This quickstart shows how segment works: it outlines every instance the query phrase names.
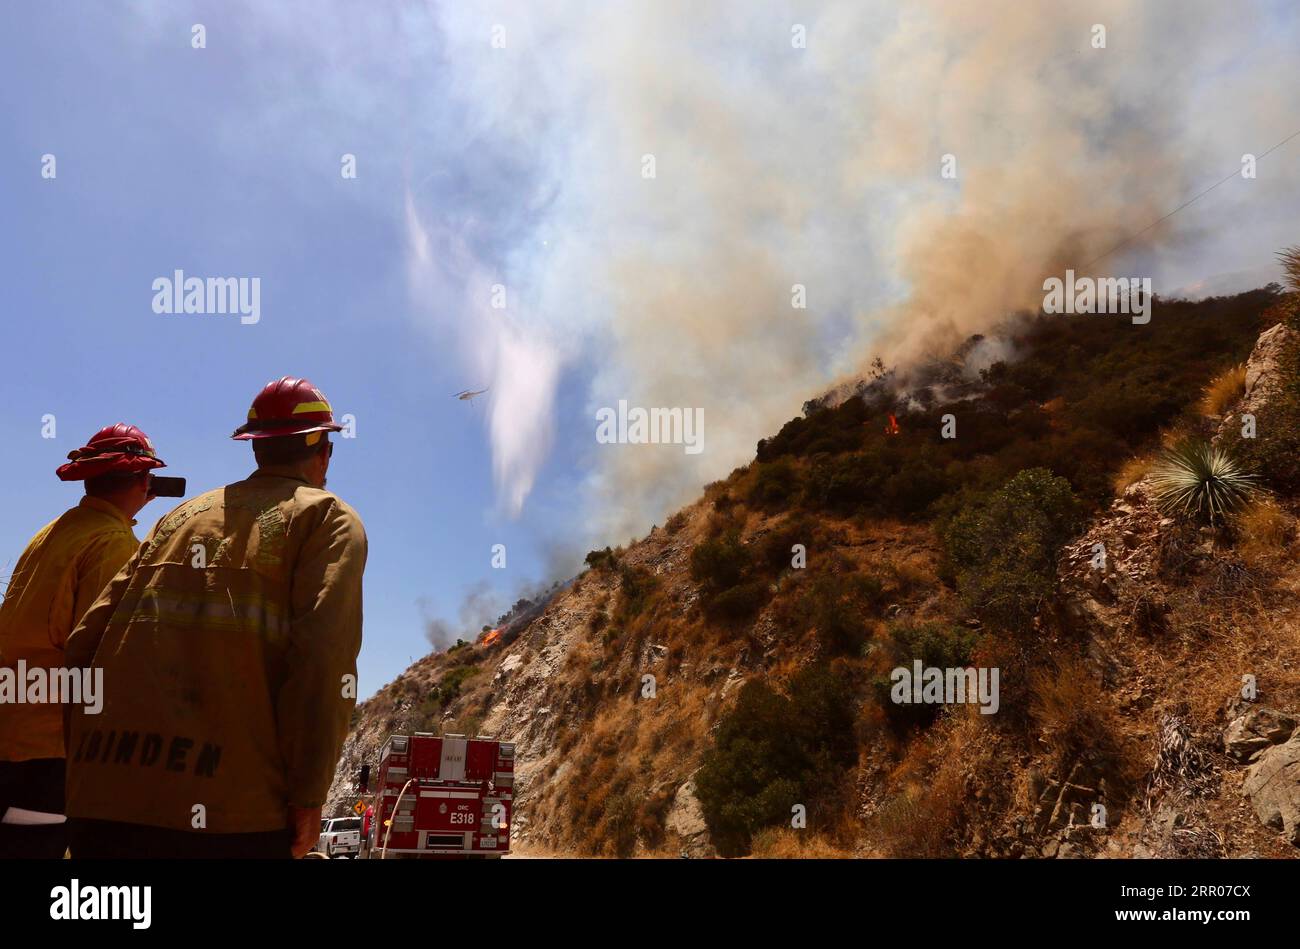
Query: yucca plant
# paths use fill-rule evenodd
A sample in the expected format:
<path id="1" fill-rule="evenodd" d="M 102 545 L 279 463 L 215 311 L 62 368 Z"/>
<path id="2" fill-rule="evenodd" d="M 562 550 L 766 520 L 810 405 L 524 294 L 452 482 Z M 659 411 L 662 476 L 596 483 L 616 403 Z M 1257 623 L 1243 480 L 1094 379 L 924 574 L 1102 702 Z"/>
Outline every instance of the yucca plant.
<path id="1" fill-rule="evenodd" d="M 1284 270 L 1284 279 L 1287 287 L 1292 291 L 1300 292 L 1300 245 L 1289 247 L 1279 252 L 1277 256 Z"/>
<path id="2" fill-rule="evenodd" d="M 1203 441 L 1186 441 L 1167 451 L 1153 469 L 1150 480 L 1155 492 L 1156 505 L 1164 514 L 1176 513 L 1208 521 L 1212 526 L 1221 523 L 1224 516 L 1252 498 L 1259 489 L 1256 475 L 1243 469 L 1226 450 Z"/>

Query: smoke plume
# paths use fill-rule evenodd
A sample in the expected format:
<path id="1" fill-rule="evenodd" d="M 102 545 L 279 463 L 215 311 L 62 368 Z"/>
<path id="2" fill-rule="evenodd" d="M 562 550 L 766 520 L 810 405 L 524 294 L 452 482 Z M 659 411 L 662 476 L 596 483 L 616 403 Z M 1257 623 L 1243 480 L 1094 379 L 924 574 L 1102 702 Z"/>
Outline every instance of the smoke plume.
<path id="1" fill-rule="evenodd" d="M 1268 6 L 1257 16 L 1214 2 L 1088 3 L 927 0 L 905 4 L 846 2 L 788 3 L 519 4 L 491 14 L 466 4 L 447 5 L 442 14 L 457 94 L 480 105 L 482 127 L 523 147 L 539 179 L 535 238 L 510 257 L 511 285 L 520 304 L 476 355 L 496 383 L 490 427 L 498 485 L 513 511 L 521 510 L 548 447 L 559 379 L 572 372 L 589 382 L 586 418 L 624 398 L 632 405 L 704 408 L 707 450 L 697 457 L 663 445 L 589 445 L 592 534 L 615 542 L 641 530 L 753 455 L 754 444 L 796 413 L 803 400 L 879 356 L 894 365 L 941 351 L 1021 310 L 1038 310 L 1044 278 L 1065 270 L 1121 276 L 1179 270 L 1211 229 L 1195 212 L 1175 215 L 1110 256 L 1102 255 L 1235 167 L 1244 152 L 1260 152 L 1298 125 L 1286 101 L 1298 69 L 1278 31 L 1295 33 L 1295 17 Z M 1296 200 L 1296 183 L 1261 182 L 1224 184 L 1222 202 Z M 494 25 L 502 27 L 502 48 L 485 48 Z M 806 308 L 793 305 L 798 286 L 806 293 Z"/>

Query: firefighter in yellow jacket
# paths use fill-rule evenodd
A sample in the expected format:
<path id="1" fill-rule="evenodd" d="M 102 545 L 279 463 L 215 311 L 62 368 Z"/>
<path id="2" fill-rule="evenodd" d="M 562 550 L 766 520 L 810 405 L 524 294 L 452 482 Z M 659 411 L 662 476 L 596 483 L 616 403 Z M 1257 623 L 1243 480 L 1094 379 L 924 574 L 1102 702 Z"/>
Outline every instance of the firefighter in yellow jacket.
<path id="1" fill-rule="evenodd" d="M 368 548 L 362 523 L 352 508 L 324 488 L 333 447 L 328 434 L 341 430 L 325 397 L 308 380 L 285 377 L 264 387 L 234 439 L 251 440 L 258 469 L 247 479 L 199 496 L 164 516 L 68 640 L 68 660 L 103 672 L 103 708 L 97 716 L 75 708 L 69 722 L 67 801 L 73 857 L 286 857 L 308 853 L 317 840 L 322 809 L 355 703 L 355 675 L 362 630 L 362 576 Z"/>
<path id="2" fill-rule="evenodd" d="M 56 472 L 61 481 L 85 481 L 85 495 L 79 504 L 43 528 L 29 543 L 14 568 L 0 611 L 0 858 L 23 857 L 61 858 L 66 848 L 64 805 L 65 757 L 62 706 L 64 700 L 94 704 L 93 681 L 67 675 L 64 653 L 66 641 L 82 616 L 140 545 L 132 530 L 135 516 L 151 498 L 152 469 L 164 467 L 146 434 L 134 426 L 120 423 L 101 429 Z"/>

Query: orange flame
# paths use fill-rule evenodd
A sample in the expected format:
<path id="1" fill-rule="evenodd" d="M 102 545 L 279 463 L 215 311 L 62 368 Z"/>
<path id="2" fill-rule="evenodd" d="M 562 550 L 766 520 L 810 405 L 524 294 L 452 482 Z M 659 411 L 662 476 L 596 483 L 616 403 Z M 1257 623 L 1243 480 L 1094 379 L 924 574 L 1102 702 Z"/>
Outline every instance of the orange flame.
<path id="1" fill-rule="evenodd" d="M 897 435 L 901 432 L 895 415 L 891 413 L 889 416 L 889 421 L 884 430 L 885 435 Z"/>
<path id="2" fill-rule="evenodd" d="M 499 640 L 505 628 L 503 627 L 492 631 L 485 635 L 480 644 L 485 648 L 491 646 Z"/>

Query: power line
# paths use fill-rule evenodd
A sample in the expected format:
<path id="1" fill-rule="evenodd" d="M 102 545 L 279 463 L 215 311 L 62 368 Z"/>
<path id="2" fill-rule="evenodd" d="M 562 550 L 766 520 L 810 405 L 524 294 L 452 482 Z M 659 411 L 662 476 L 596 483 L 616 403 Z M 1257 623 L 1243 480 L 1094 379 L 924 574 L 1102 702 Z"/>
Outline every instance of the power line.
<path id="1" fill-rule="evenodd" d="M 1240 174 L 1240 168 L 1225 177 L 1186 201 L 1181 205 L 1127 238 L 1109 250 L 1085 264 L 1081 269 L 1086 270 L 1099 261 L 1115 253 L 1172 216 Z M 1256 158 L 1257 162 L 1286 143 L 1300 135 L 1299 129 L 1267 150 Z"/>

